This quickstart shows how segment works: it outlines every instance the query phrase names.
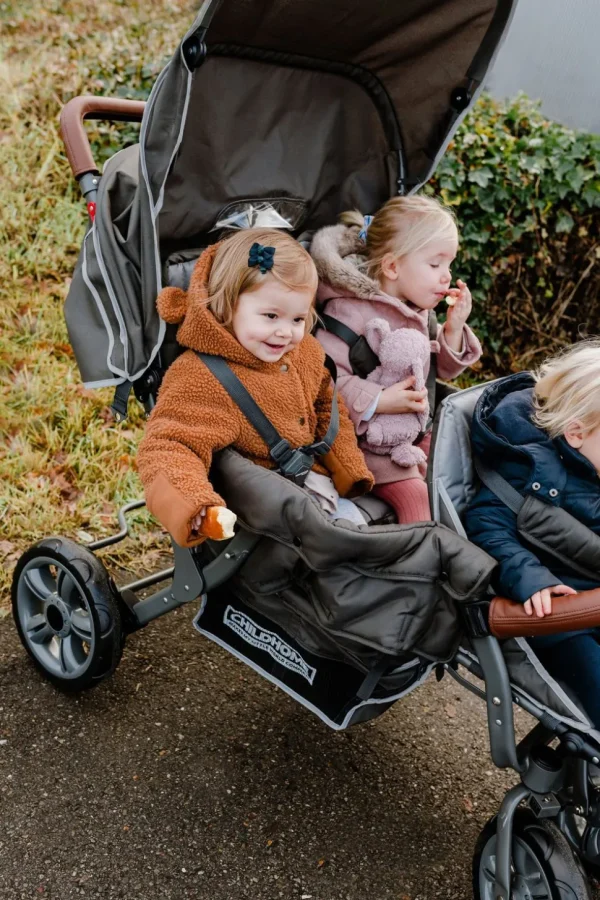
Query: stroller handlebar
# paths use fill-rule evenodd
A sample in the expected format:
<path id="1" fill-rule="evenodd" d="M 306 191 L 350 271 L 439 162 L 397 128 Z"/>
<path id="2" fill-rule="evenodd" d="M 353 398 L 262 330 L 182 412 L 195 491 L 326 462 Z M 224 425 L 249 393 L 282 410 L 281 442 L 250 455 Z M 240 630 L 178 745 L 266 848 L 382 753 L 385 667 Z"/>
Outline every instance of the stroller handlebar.
<path id="1" fill-rule="evenodd" d="M 501 639 L 555 634 L 600 626 L 600 588 L 571 595 L 553 596 L 552 601 L 552 612 L 542 618 L 534 614 L 530 616 L 525 612 L 523 604 L 496 596 L 491 602 L 489 610 L 489 629 L 494 636 Z"/>
<path id="2" fill-rule="evenodd" d="M 63 107 L 60 118 L 60 131 L 74 176 L 78 179 L 87 173 L 98 174 L 99 171 L 93 158 L 89 141 L 83 123 L 85 118 L 114 121 L 141 121 L 145 106 L 145 101 L 139 101 L 88 95 L 82 95 L 72 99 Z"/>

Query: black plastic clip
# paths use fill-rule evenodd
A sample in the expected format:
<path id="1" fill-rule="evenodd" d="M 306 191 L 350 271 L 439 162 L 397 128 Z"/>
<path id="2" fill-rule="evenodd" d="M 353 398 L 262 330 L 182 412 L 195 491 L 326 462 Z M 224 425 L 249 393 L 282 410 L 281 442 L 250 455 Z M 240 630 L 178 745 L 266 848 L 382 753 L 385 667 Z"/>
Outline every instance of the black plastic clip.
<path id="1" fill-rule="evenodd" d="M 202 38 L 206 30 L 202 29 L 200 35 L 197 33 L 190 37 L 183 47 L 183 54 L 187 65 L 190 71 L 197 69 L 204 61 L 207 55 L 207 47 Z"/>
<path id="2" fill-rule="evenodd" d="M 308 446 L 301 447 L 300 451 L 308 455 L 324 455 L 330 452 L 331 446 L 325 441 L 321 440 L 312 444 Z"/>
<path id="3" fill-rule="evenodd" d="M 314 461 L 313 457 L 301 450 L 294 450 L 289 458 L 280 467 L 279 471 L 282 476 L 300 486 L 304 486 L 308 473 L 311 471 Z"/>
<path id="4" fill-rule="evenodd" d="M 460 113 L 467 109 L 471 101 L 472 97 L 470 92 L 465 86 L 458 86 L 451 91 L 450 98 L 450 106 L 458 113 Z"/>

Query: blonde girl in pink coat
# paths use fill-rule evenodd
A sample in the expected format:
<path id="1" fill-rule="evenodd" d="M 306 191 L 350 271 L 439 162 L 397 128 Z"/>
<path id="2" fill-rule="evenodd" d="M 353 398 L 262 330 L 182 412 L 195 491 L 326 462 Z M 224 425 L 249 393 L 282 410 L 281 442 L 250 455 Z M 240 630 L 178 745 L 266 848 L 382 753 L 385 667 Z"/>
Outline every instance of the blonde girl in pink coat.
<path id="1" fill-rule="evenodd" d="M 446 322 L 438 327 L 430 348 L 436 356 L 438 378 L 450 381 L 481 356 L 481 345 L 467 323 L 472 307 L 471 295 L 466 283 L 460 280 L 452 287 L 451 267 L 458 250 L 458 232 L 454 215 L 434 198 L 422 196 L 394 197 L 385 204 L 366 226 L 370 218 L 356 211 L 342 214 L 339 225 L 324 228 L 315 234 L 310 250 L 320 277 L 318 296 L 322 311 L 362 337 L 372 330 L 366 327 L 375 319 L 386 319 L 392 331 L 410 327 L 430 339 L 429 314 L 445 297 L 449 304 Z M 400 523 L 429 520 L 430 513 L 424 466 L 396 464 L 389 453 L 382 456 L 381 449 L 370 447 L 365 437 L 370 424 L 377 417 L 422 413 L 427 409 L 427 391 L 414 389 L 414 378 L 406 378 L 384 389 L 375 381 L 354 374 L 349 357 L 349 345 L 337 336 L 321 328 L 317 337 L 338 367 L 338 386 L 349 410 L 368 466 L 375 478 L 374 492 L 393 507 Z M 430 436 L 426 435 L 418 444 L 428 454 Z"/>

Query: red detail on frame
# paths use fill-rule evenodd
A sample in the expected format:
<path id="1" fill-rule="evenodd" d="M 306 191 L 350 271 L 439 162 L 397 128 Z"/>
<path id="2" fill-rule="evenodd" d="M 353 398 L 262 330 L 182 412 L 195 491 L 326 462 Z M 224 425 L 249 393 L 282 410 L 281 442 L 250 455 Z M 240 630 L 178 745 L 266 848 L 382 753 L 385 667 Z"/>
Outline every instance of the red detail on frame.
<path id="1" fill-rule="evenodd" d="M 92 201 L 91 201 L 87 203 L 87 208 L 91 221 L 93 222 L 95 218 L 96 210 L 96 203 Z"/>

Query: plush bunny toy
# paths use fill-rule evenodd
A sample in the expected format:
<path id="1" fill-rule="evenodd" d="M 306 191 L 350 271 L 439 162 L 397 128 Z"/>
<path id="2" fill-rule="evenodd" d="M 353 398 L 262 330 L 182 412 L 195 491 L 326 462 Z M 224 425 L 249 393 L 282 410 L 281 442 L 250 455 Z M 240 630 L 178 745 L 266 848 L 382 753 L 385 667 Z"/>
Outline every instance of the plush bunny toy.
<path id="1" fill-rule="evenodd" d="M 402 328 L 391 331 L 389 323 L 380 317 L 369 321 L 366 326 L 366 339 L 379 358 L 380 364 L 367 378 L 386 388 L 411 376 L 415 377 L 414 390 L 422 390 L 425 385 L 425 369 L 433 347 L 423 334 L 411 328 Z M 426 456 L 418 446 L 413 446 L 413 442 L 424 428 L 428 418 L 428 408 L 421 413 L 375 414 L 369 422 L 363 441 L 372 452 L 382 455 L 389 455 L 398 466 L 407 467 L 426 462 Z"/>

